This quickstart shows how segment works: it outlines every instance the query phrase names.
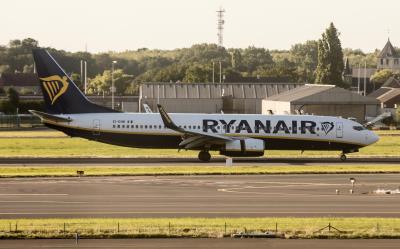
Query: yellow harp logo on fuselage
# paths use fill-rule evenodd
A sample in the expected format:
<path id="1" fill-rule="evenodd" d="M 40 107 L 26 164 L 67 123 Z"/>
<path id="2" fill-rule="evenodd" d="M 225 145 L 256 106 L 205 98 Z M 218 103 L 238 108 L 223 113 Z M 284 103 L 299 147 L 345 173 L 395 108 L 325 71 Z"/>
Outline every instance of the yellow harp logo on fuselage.
<path id="1" fill-rule="evenodd" d="M 49 97 L 51 101 L 52 106 L 56 100 L 63 94 L 65 93 L 69 85 L 67 77 L 65 76 L 61 78 L 61 77 L 57 75 L 56 75 L 51 76 L 39 79 L 42 81 L 43 86 Z"/>

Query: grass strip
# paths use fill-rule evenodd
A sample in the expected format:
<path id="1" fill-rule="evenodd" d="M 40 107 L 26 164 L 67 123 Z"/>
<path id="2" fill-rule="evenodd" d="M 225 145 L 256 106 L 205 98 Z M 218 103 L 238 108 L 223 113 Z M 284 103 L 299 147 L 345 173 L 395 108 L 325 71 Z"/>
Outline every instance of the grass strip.
<path id="1" fill-rule="evenodd" d="M 80 138 L 71 138 L 60 132 L 49 130 L 40 130 L 36 131 L 0 131 L 0 158 L 3 157 L 158 157 L 162 158 L 169 157 L 191 157 L 197 158 L 198 151 L 181 151 L 179 152 L 175 149 L 143 149 L 115 146 L 101 143 Z M 389 131 L 398 136 L 382 136 L 377 143 L 361 149 L 359 153 L 350 154 L 349 157 L 388 156 L 400 156 L 400 131 Z M 339 151 L 306 151 L 303 153 L 296 151 L 279 150 L 277 151 L 266 151 L 266 157 L 299 157 L 303 158 L 312 157 L 338 157 Z M 212 152 L 213 156 L 217 156 L 218 152 Z M 381 133 L 385 134 L 386 130 Z"/>
<path id="2" fill-rule="evenodd" d="M 400 238 L 400 218 L 336 218 L 330 217 L 302 218 L 284 217 L 286 218 L 262 217 L 258 218 L 122 218 L 118 219 L 110 218 L 58 219 L 0 219 L 0 238 L 72 238 L 75 233 L 79 233 L 81 238 L 156 238 L 179 237 L 190 237 L 209 238 L 222 237 L 241 232 L 256 232 L 277 231 L 280 236 L 286 238 Z M 340 231 L 326 229 L 318 231 L 329 224 Z"/>
<path id="3" fill-rule="evenodd" d="M 193 166 L 189 165 L 177 166 L 91 166 L 56 166 L 12 167 L 0 167 L 0 177 L 46 177 L 77 176 L 77 171 L 84 171 L 84 175 L 89 176 L 131 176 L 154 175 L 229 175 L 252 174 L 335 174 L 358 173 L 400 173 L 400 165 L 396 164 L 374 165 L 350 165 L 346 165 L 296 166 L 235 166 L 231 167 L 206 165 L 208 166 Z"/>
<path id="4" fill-rule="evenodd" d="M 180 151 L 173 149 L 143 149 L 115 146 L 87 140 L 79 138 L 59 137 L 23 138 L 25 137 L 15 138 L 0 138 L 0 158 L 3 157 L 162 157 L 197 157 L 198 151 Z M 360 152 L 348 155 L 351 157 L 363 156 L 400 156 L 400 136 L 383 136 L 376 144 L 360 149 Z M 338 157 L 340 151 L 306 151 L 302 154 L 301 151 L 294 151 L 280 150 L 272 151 L 266 150 L 266 157 Z M 217 156 L 218 152 L 212 152 L 213 156 Z"/>

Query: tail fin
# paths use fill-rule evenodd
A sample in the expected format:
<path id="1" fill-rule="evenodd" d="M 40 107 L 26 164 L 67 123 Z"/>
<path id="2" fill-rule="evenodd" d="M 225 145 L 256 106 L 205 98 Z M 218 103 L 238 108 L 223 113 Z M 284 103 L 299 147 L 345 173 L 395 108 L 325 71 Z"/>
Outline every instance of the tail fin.
<path id="1" fill-rule="evenodd" d="M 46 110 L 48 113 L 57 114 L 66 114 L 89 113 L 99 113 L 118 112 L 112 109 L 94 104 L 85 96 L 68 76 L 51 55 L 45 49 L 33 49 L 33 56 L 35 63 L 45 104 Z"/>

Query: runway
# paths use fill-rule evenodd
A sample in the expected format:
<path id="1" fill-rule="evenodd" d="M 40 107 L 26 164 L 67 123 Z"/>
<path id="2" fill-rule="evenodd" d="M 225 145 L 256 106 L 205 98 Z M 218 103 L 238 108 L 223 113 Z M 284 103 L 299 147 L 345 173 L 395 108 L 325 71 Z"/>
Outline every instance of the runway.
<path id="1" fill-rule="evenodd" d="M 240 249 L 244 248 L 261 249 L 269 248 L 292 249 L 304 248 L 335 249 L 343 248 L 354 249 L 364 248 L 373 249 L 398 249 L 400 240 L 394 239 L 367 239 L 362 240 L 358 239 L 352 240 L 292 240 L 270 239 L 114 239 L 90 240 L 82 239 L 77 246 L 73 239 L 66 240 L 56 239 L 51 240 L 2 240 L 0 244 L 0 249 L 11 248 L 24 248 L 28 249 L 39 248 L 57 248 L 61 249 L 78 247 L 81 248 L 172 248 L 176 249 L 191 248 L 198 249 L 203 248 L 207 249 L 211 248 L 226 249 Z"/>
<path id="2" fill-rule="evenodd" d="M 172 176 L 100 177 L 40 178 L 10 178 L 0 180 L 0 218 L 4 218 L 101 217 L 238 217 L 291 216 L 302 217 L 325 216 L 340 217 L 400 217 L 400 195 L 378 195 L 371 193 L 378 188 L 397 189 L 400 183 L 400 174 L 371 174 L 325 175 L 268 175 Z M 356 177 L 355 193 L 350 195 L 350 177 Z M 336 194 L 337 189 L 341 194 Z"/>
<path id="3" fill-rule="evenodd" d="M 46 166 L 51 165 L 64 165 L 68 164 L 91 165 L 132 165 L 169 166 L 173 165 L 175 166 L 192 164 L 207 165 L 207 163 L 202 162 L 195 158 L 159 158 L 155 157 L 143 158 L 86 158 L 53 158 L 40 157 L 36 158 L 0 158 L 0 166 L 25 165 L 42 165 Z M 234 158 L 235 165 L 299 165 L 314 165 L 324 163 L 345 165 L 346 164 L 358 164 L 362 165 L 369 164 L 377 164 L 400 163 L 400 157 L 359 157 L 349 158 L 344 162 L 340 161 L 340 159 L 335 157 L 303 158 L 267 158 Z M 209 162 L 215 165 L 225 165 L 225 158 L 214 158 Z"/>

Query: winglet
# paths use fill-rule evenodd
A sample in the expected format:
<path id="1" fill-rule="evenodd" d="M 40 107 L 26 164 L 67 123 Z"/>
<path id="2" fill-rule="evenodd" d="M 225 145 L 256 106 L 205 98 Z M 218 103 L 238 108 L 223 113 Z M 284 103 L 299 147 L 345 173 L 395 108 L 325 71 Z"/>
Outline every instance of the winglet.
<path id="1" fill-rule="evenodd" d="M 165 126 L 170 129 L 179 131 L 181 130 L 172 120 L 168 114 L 160 104 L 157 104 L 158 109 L 162 119 Z"/>

